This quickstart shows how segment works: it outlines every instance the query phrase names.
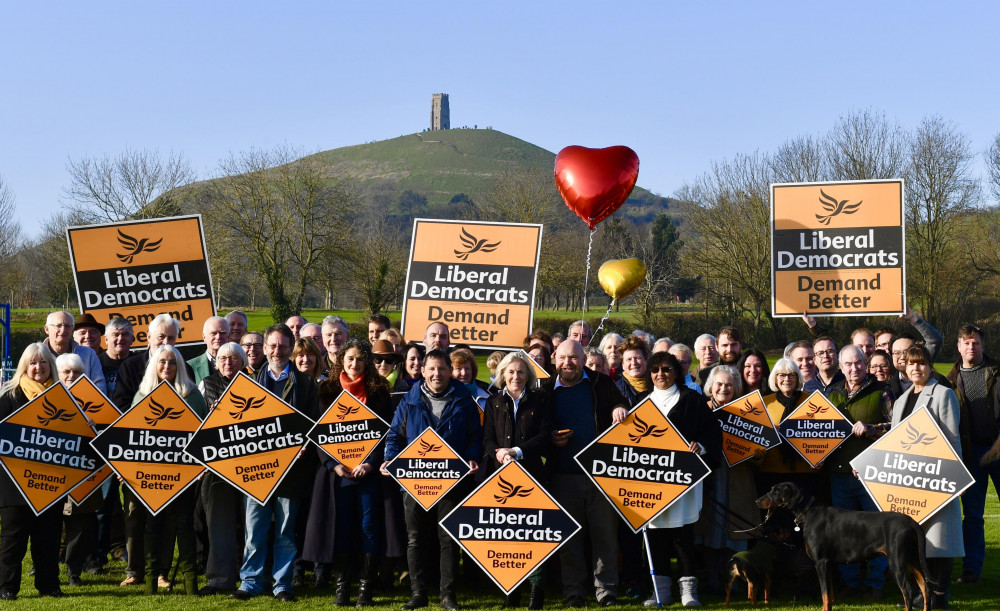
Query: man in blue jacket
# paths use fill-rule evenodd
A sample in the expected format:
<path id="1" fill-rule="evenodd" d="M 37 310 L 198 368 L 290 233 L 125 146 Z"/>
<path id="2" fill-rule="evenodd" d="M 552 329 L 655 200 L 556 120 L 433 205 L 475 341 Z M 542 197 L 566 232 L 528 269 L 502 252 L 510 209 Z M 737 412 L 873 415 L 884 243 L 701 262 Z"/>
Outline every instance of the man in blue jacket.
<path id="1" fill-rule="evenodd" d="M 474 474 L 482 455 L 482 433 L 478 407 L 463 384 L 451 379 L 451 365 L 448 357 L 442 350 L 434 349 L 426 354 L 421 372 L 424 379 L 406 394 L 398 405 L 389 431 L 386 437 L 385 459 L 380 472 L 389 477 L 387 465 L 427 428 L 431 428 L 468 462 Z M 407 494 L 403 500 L 408 539 L 407 560 L 413 597 L 401 607 L 410 610 L 428 606 L 425 572 L 429 556 L 427 546 L 433 544 L 430 534 L 436 531 L 440 550 L 440 585 L 441 607 L 450 611 L 459 608 L 455 596 L 455 579 L 458 572 L 459 546 L 438 524 L 469 493 L 470 477 L 453 488 L 428 511 Z"/>

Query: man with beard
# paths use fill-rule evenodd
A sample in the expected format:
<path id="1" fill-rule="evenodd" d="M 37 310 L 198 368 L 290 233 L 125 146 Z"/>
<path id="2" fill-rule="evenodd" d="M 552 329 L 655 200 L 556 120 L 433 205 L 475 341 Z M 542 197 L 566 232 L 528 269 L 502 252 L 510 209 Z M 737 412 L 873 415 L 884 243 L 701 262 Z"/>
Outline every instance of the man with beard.
<path id="1" fill-rule="evenodd" d="M 555 350 L 556 376 L 548 381 L 546 388 L 549 392 L 555 429 L 552 435 L 553 450 L 550 463 L 553 475 L 551 492 L 559 502 L 582 526 L 581 536 L 572 537 L 560 550 L 565 607 L 585 607 L 587 582 L 592 579 L 596 584 L 596 599 L 601 606 L 609 606 L 617 603 L 618 553 L 618 518 L 613 507 L 581 471 L 573 457 L 613 423 L 622 422 L 627 414 L 625 399 L 609 377 L 585 368 L 585 352 L 579 340 L 567 339 Z M 588 567 L 585 554 L 585 537 L 589 537 L 593 558 L 592 569 Z"/>
<path id="2" fill-rule="evenodd" d="M 844 376 L 839 367 L 837 347 L 833 339 L 828 336 L 819 336 L 813 342 L 814 361 L 817 371 L 816 376 L 804 385 L 803 390 L 807 395 L 819 389 L 826 397 L 834 386 L 844 381 Z"/>

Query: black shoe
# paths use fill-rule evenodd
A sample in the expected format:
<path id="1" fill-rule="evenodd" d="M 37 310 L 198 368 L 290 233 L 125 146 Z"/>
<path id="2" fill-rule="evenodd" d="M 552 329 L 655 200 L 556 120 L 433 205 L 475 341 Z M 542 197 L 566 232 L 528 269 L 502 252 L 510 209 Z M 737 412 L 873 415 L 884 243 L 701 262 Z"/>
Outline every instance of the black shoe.
<path id="1" fill-rule="evenodd" d="M 617 598 L 614 594 L 609 594 L 603 598 L 598 601 L 598 604 L 603 607 L 607 607 L 617 605 Z"/>
<path id="2" fill-rule="evenodd" d="M 337 580 L 337 584 L 333 606 L 351 606 L 350 597 L 350 584 L 344 576 L 340 576 Z"/>
<path id="3" fill-rule="evenodd" d="M 564 600 L 563 606 L 569 608 L 581 608 L 585 606 L 585 600 L 583 596 L 577 595 L 571 595 Z"/>
<path id="4" fill-rule="evenodd" d="M 454 595 L 449 594 L 442 597 L 440 603 L 442 608 L 448 611 L 457 611 L 460 607 L 456 600 Z"/>
<path id="5" fill-rule="evenodd" d="M 279 592 L 274 595 L 275 600 L 282 602 L 296 602 L 296 598 L 291 591 L 284 590 Z"/>
<path id="6" fill-rule="evenodd" d="M 305 586 L 305 581 L 303 575 L 294 575 L 291 584 L 293 588 L 299 587 L 300 588 Z"/>
<path id="7" fill-rule="evenodd" d="M 505 600 L 502 606 L 504 608 L 517 608 L 521 606 L 521 595 L 520 590 L 516 590 L 510 594 L 506 596 Z"/>
<path id="8" fill-rule="evenodd" d="M 963 572 L 961 576 L 956 579 L 957 583 L 977 583 L 980 579 L 980 575 L 977 573 L 968 570 Z"/>
<path id="9" fill-rule="evenodd" d="M 543 609 L 544 603 L 544 589 L 540 586 L 532 586 L 528 606 L 528 610 L 537 611 Z"/>
<path id="10" fill-rule="evenodd" d="M 428 606 L 428 600 L 426 595 L 422 594 L 414 594 L 411 599 L 402 605 L 402 609 L 409 611 L 414 609 L 423 608 Z"/>
<path id="11" fill-rule="evenodd" d="M 0 592 L 0 600 L 17 600 L 17 594 L 12 592 Z"/>
<path id="12" fill-rule="evenodd" d="M 228 598 L 232 599 L 244 601 L 250 600 L 254 595 L 248 591 L 240 589 L 238 589 L 230 594 Z"/>
<path id="13" fill-rule="evenodd" d="M 63 598 L 67 596 L 60 588 L 56 588 L 45 592 L 40 592 L 38 596 L 42 597 Z"/>
<path id="14" fill-rule="evenodd" d="M 101 575 L 106 573 L 105 567 L 97 561 L 91 560 L 86 563 L 83 570 L 88 573 L 92 575 Z"/>
<path id="15" fill-rule="evenodd" d="M 68 578 L 68 585 L 74 587 L 82 586 L 83 584 L 82 580 L 81 580 L 80 576 L 76 575 L 70 575 Z"/>
<path id="16" fill-rule="evenodd" d="M 312 585 L 316 588 L 324 588 L 328 587 L 330 582 L 328 577 L 325 573 L 320 573 L 315 575 L 314 584 Z"/>
<path id="17" fill-rule="evenodd" d="M 923 596 L 919 592 L 911 597 L 911 609 L 917 610 L 918 609 L 923 610 Z M 906 603 L 902 602 L 897 603 L 897 607 L 901 608 L 905 608 L 905 604 Z"/>
<path id="18" fill-rule="evenodd" d="M 366 607 L 374 605 L 373 599 L 373 595 L 375 587 L 375 581 L 368 579 L 361 579 L 360 586 L 356 602 L 356 607 Z"/>

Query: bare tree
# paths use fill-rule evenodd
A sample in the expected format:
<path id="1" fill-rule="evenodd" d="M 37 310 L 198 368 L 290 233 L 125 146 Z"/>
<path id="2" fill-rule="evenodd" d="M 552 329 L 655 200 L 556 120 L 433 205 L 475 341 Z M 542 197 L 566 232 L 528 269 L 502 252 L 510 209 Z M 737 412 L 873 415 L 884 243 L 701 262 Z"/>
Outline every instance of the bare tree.
<path id="1" fill-rule="evenodd" d="M 389 226 L 384 215 L 370 208 L 367 213 L 355 221 L 349 237 L 337 251 L 342 267 L 342 276 L 347 286 L 357 295 L 369 314 L 381 313 L 389 306 L 397 302 L 401 297 L 405 283 L 409 241 L 400 229 Z"/>
<path id="2" fill-rule="evenodd" d="M 869 108 L 842 117 L 828 135 L 825 142 L 825 155 L 831 180 L 857 180 L 888 179 L 900 177 L 906 168 L 906 134 L 897 124 L 889 122 L 884 113 L 877 112 Z"/>
<path id="3" fill-rule="evenodd" d="M 828 172 L 823 143 L 809 136 L 800 136 L 785 142 L 770 159 L 775 182 L 813 182 L 824 180 Z"/>
<path id="4" fill-rule="evenodd" d="M 128 148 L 116 157 L 105 156 L 101 158 L 83 157 L 77 160 L 69 159 L 67 169 L 70 174 L 70 185 L 64 189 L 64 196 L 72 202 L 75 211 L 91 222 L 112 222 L 128 219 L 144 219 L 176 215 L 179 210 L 179 202 L 173 190 L 194 181 L 195 175 L 184 155 L 172 151 L 164 158 L 158 150 L 135 150 Z"/>
<path id="5" fill-rule="evenodd" d="M 21 240 L 21 228 L 17 219 L 14 193 L 1 174 L 0 177 L 0 264 L 15 254 L 20 246 Z"/>
<path id="6" fill-rule="evenodd" d="M 315 159 L 299 159 L 300 155 L 286 146 L 269 150 L 254 149 L 229 156 L 220 162 L 219 177 L 206 185 L 213 232 L 220 239 L 224 236 L 252 262 L 269 292 L 273 319 L 280 322 L 301 311 L 311 275 L 310 269 L 330 250 L 336 247 L 345 237 L 344 221 L 349 210 L 356 207 L 358 199 L 352 182 L 344 177 L 333 175 Z"/>
<path id="7" fill-rule="evenodd" d="M 939 117 L 927 117 L 921 123 L 911 140 L 906 200 L 908 267 L 908 283 L 912 293 L 923 300 L 923 310 L 929 320 L 937 321 L 941 312 L 941 302 L 947 294 L 961 291 L 959 286 L 953 286 L 951 282 L 956 279 L 946 263 L 955 258 L 958 251 L 956 241 L 957 220 L 979 201 L 979 181 L 972 173 L 972 165 L 975 157 L 968 137 L 957 130 L 953 123 L 946 122 Z"/>
<path id="8" fill-rule="evenodd" d="M 991 146 L 986 154 L 987 167 L 990 178 L 990 188 L 993 196 L 1000 204 L 1000 133 L 997 133 Z"/>
<path id="9" fill-rule="evenodd" d="M 474 200 L 479 219 L 487 221 L 523 223 L 541 223 L 546 225 L 546 232 L 554 229 L 553 225 L 562 225 L 567 217 L 566 208 L 562 204 L 551 173 L 534 170 L 509 170 L 498 175 L 490 190 L 481 197 Z"/>

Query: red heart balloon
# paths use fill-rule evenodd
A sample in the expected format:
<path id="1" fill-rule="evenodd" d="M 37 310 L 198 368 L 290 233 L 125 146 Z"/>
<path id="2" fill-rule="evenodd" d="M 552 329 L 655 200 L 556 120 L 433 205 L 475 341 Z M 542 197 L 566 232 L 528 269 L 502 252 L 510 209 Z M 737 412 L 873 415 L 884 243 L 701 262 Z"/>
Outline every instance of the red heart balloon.
<path id="1" fill-rule="evenodd" d="M 626 200 L 632 191 L 638 178 L 639 160 L 635 152 L 627 146 L 615 146 L 599 149 L 595 149 L 579 146 L 568 146 L 560 151 L 556 156 L 554 173 L 557 187 L 567 206 L 593 230 L 597 224 L 614 213 Z"/>

